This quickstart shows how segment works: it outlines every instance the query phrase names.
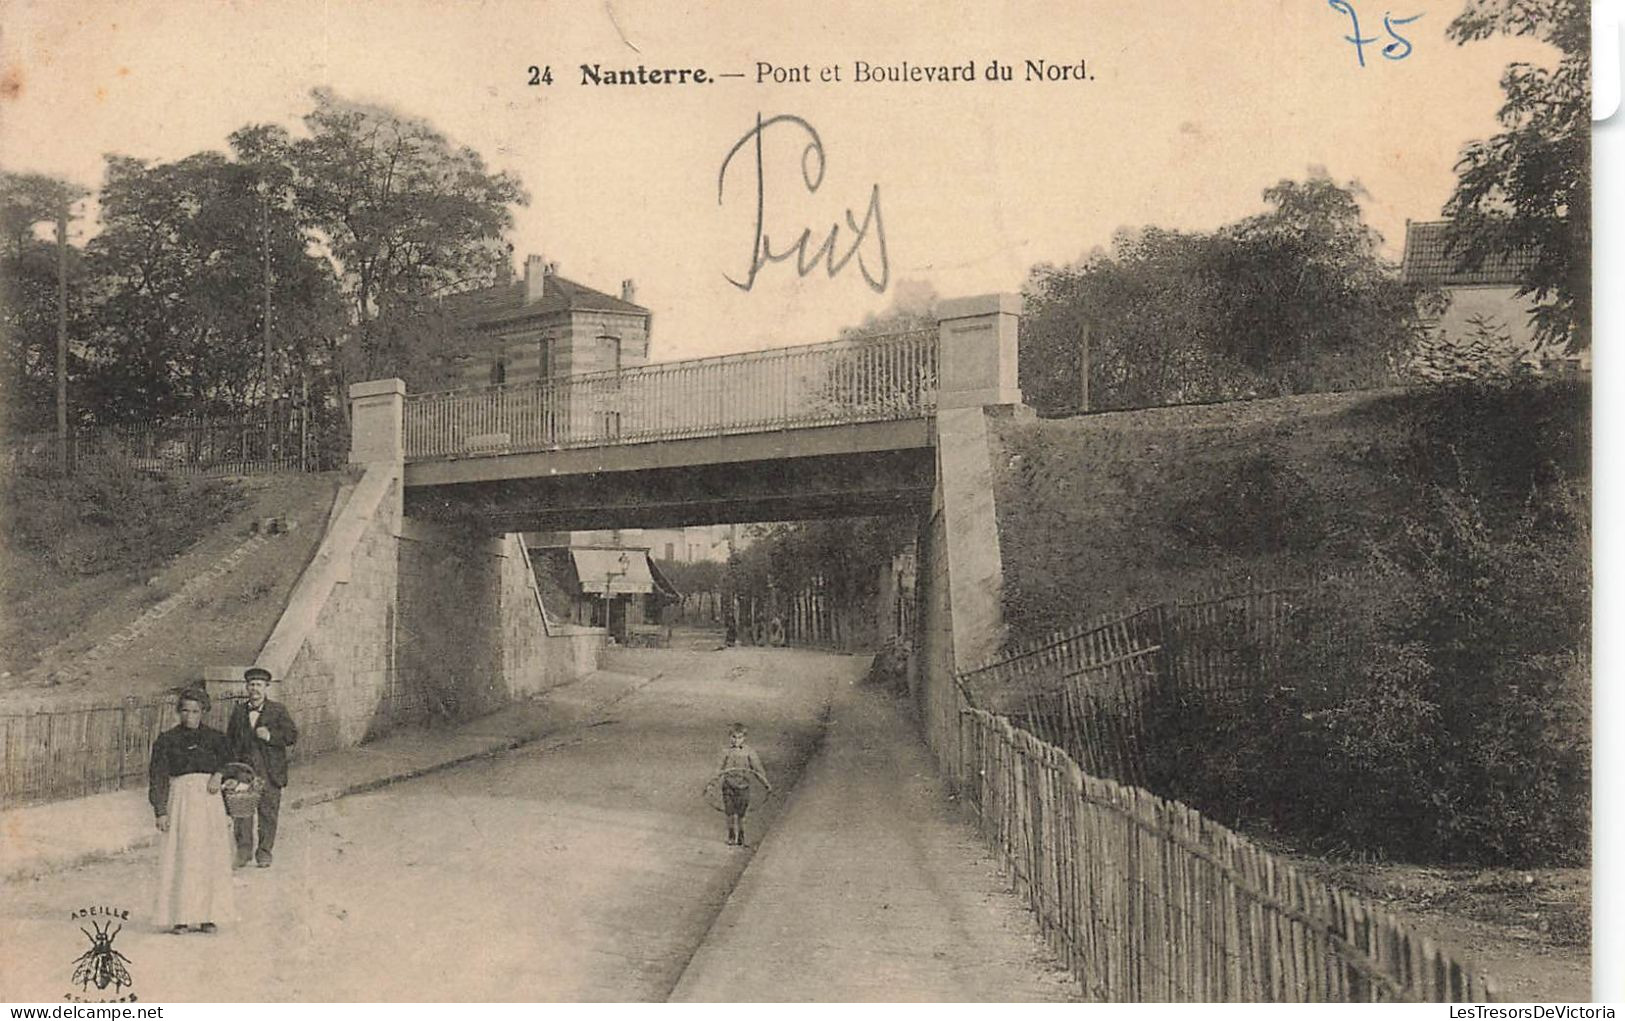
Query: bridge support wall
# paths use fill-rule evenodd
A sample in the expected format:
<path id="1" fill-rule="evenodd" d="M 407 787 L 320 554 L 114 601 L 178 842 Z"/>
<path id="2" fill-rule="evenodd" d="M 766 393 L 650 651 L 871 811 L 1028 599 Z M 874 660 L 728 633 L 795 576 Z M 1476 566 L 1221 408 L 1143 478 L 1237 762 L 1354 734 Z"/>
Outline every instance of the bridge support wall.
<path id="1" fill-rule="evenodd" d="M 909 677 L 927 739 L 952 783 L 958 783 L 961 700 L 954 675 L 996 657 L 1006 635 L 1002 606 L 1003 577 L 987 416 L 1025 413 L 1016 384 L 1016 328 L 1021 308 L 1019 295 L 990 295 L 943 303 L 938 317 L 942 381 L 936 418 L 936 480 L 931 506 L 920 530 L 915 643 Z"/>
<path id="2" fill-rule="evenodd" d="M 387 729 L 405 711 L 394 682 L 394 612 L 398 588 L 396 535 L 402 522 L 400 470 L 386 463 L 369 465 L 334 518 L 257 661 L 271 670 L 278 683 L 274 696 L 287 703 L 302 729 L 297 751 L 302 755 L 351 746 Z"/>
<path id="3" fill-rule="evenodd" d="M 600 632 L 547 624 L 519 535 L 472 535 L 451 525 L 415 521 L 404 514 L 400 381 L 386 380 L 353 386 L 351 470 L 358 475 L 257 660 L 277 677 L 276 697 L 287 703 L 301 726 L 299 756 L 353 746 L 400 727 L 476 716 L 592 672 L 604 640 Z"/>
<path id="4" fill-rule="evenodd" d="M 481 715 L 574 679 L 595 668 L 604 637 L 602 630 L 555 624 L 550 627 L 545 620 L 526 551 L 519 535 L 472 536 L 452 526 L 407 518 L 400 536 L 396 670 L 400 687 L 414 694 L 423 720 L 453 719 Z"/>

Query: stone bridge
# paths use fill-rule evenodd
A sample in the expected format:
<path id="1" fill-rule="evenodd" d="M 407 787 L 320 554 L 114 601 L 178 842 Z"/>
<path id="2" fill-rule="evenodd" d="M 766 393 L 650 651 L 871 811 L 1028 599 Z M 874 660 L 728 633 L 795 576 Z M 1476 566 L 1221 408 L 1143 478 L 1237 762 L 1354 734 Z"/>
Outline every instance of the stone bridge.
<path id="1" fill-rule="evenodd" d="M 594 670 L 605 630 L 564 623 L 544 605 L 521 533 L 905 513 L 919 521 L 920 550 L 912 677 L 928 733 L 939 746 L 958 733 L 952 671 L 990 659 L 1000 645 L 1002 581 L 986 418 L 1020 409 L 1017 371 L 1018 296 L 992 295 L 942 302 L 936 330 L 646 366 L 615 372 L 435 393 L 408 394 L 399 379 L 352 386 L 352 475 L 335 506 L 322 543 L 258 659 L 282 680 L 281 694 L 309 724 L 311 751 L 357 744 L 396 727 L 481 714 Z"/>
<path id="2" fill-rule="evenodd" d="M 623 370 L 435 393 L 407 394 L 397 379 L 353 386 L 354 462 L 398 461 L 403 467 L 407 515 L 433 518 L 477 516 L 497 532 L 554 531 L 783 520 L 905 512 L 929 500 L 935 479 L 936 417 L 945 410 L 1018 405 L 1016 346 L 1019 299 L 1008 294 L 944 301 L 934 330 L 642 366 Z"/>

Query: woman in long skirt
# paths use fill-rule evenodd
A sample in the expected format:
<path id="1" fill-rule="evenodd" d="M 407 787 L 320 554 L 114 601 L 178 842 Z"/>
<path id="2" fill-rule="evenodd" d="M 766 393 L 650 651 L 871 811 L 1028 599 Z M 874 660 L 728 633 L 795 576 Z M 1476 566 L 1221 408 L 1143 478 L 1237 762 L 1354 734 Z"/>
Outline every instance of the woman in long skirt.
<path id="1" fill-rule="evenodd" d="M 190 930 L 213 933 L 217 923 L 235 918 L 231 871 L 233 849 L 229 821 L 220 794 L 223 768 L 231 758 L 226 735 L 201 723 L 210 701 L 202 688 L 188 688 L 176 699 L 179 725 L 159 735 L 153 746 L 149 777 L 149 800 L 155 811 L 157 829 L 161 832 L 158 886 L 154 909 L 154 924 L 178 933 Z"/>

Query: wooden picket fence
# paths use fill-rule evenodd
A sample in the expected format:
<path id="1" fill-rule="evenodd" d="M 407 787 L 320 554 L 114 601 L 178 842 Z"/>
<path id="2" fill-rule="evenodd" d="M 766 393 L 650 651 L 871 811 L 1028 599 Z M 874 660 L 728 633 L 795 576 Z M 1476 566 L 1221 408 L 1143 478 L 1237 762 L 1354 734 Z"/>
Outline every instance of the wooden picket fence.
<path id="1" fill-rule="evenodd" d="M 115 703 L 41 712 L 0 714 L 0 808 L 83 796 L 145 784 L 152 745 L 159 734 L 177 724 L 174 692 Z M 214 699 L 204 723 L 224 731 L 234 699 Z"/>
<path id="2" fill-rule="evenodd" d="M 1000 857 L 1037 918 L 1044 937 L 1093 1000 L 1121 1002 L 1171 1001 L 1482 1002 L 1497 999 L 1493 981 L 1387 913 L 1345 891 L 1321 882 L 1181 803 L 1090 774 L 1063 750 L 998 716 L 962 702 L 959 755 L 961 792 L 974 808 L 982 835 Z"/>

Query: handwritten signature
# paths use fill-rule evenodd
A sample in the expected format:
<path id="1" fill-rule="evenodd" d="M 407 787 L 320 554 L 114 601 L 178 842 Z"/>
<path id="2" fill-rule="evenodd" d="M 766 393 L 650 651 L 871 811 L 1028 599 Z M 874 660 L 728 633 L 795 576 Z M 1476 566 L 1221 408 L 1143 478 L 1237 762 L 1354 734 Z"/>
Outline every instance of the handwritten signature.
<path id="1" fill-rule="evenodd" d="M 1381 52 L 1386 59 L 1397 61 L 1402 60 L 1411 55 L 1413 48 L 1411 41 L 1399 33 L 1395 26 L 1405 26 L 1420 19 L 1424 15 L 1418 14 L 1403 18 L 1395 18 L 1385 10 L 1383 17 L 1384 30 L 1392 41 L 1383 46 Z M 1328 5 L 1335 10 L 1345 14 L 1350 18 L 1353 35 L 1343 37 L 1355 48 L 1359 66 L 1365 67 L 1365 46 L 1381 41 L 1379 36 L 1362 36 L 1358 14 L 1353 4 L 1347 0 L 1328 0 Z"/>
<path id="2" fill-rule="evenodd" d="M 881 209 L 880 187 L 874 184 L 861 225 L 849 207 L 844 213 L 850 240 L 843 254 L 836 255 L 841 224 L 833 224 L 817 247 L 808 251 L 813 239 L 812 228 L 802 229 L 798 241 L 779 252 L 772 248 L 766 226 L 766 173 L 763 154 L 763 136 L 769 128 L 781 124 L 804 133 L 808 140 L 800 161 L 802 181 L 809 194 L 816 193 L 824 181 L 827 163 L 823 141 L 815 128 L 802 118 L 784 113 L 764 120 L 759 112 L 756 125 L 734 144 L 721 163 L 718 182 L 718 205 L 724 205 L 724 187 L 732 160 L 748 145 L 754 144 L 756 195 L 754 237 L 749 269 L 742 280 L 723 274 L 730 283 L 744 291 L 750 292 L 761 270 L 769 264 L 794 259 L 799 276 L 806 277 L 823 260 L 832 279 L 855 257 L 864 280 L 876 293 L 884 293 L 889 281 L 889 265 Z M 868 246 L 878 264 L 878 278 L 864 252 Z"/>

